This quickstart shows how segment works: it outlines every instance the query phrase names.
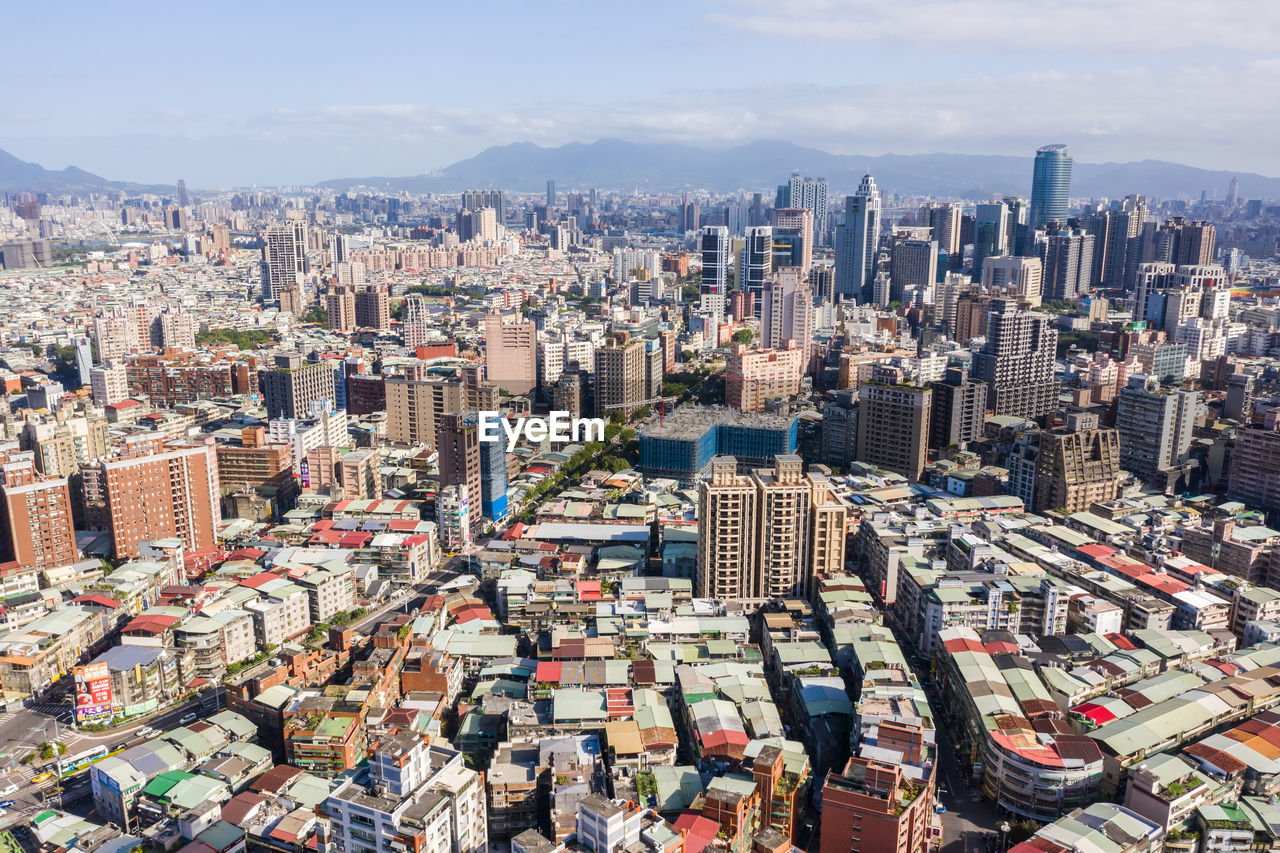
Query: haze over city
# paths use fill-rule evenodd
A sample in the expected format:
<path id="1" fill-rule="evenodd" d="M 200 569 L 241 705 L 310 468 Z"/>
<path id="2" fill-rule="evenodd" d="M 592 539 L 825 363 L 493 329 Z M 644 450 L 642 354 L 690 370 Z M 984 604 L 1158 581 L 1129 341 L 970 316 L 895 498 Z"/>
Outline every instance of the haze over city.
<path id="1" fill-rule="evenodd" d="M 6 112 L 1 148 L 52 169 L 74 165 L 116 180 L 168 184 L 178 173 L 197 186 L 310 184 L 347 175 L 420 175 L 475 154 L 492 145 L 523 141 L 552 145 L 607 138 L 720 147 L 773 138 L 845 154 L 920 153 L 1019 154 L 1049 139 L 1070 140 L 1081 163 L 1161 159 L 1202 167 L 1279 175 L 1280 14 L 1271 4 L 1252 2 L 1081 2 L 1048 15 L 1028 2 L 892 4 L 861 0 L 786 3 L 658 2 L 641 6 L 576 2 L 491 4 L 479 15 L 472 7 L 398 2 L 310 4 L 302 15 L 293 4 L 227 3 L 215 15 L 200 7 L 76 3 L 57 17 L 56 53 L 49 52 L 50 10 L 35 3 L 7 13 Z"/>
<path id="2" fill-rule="evenodd" d="M 0 853 L 1232 853 L 1280 850 L 1280 12 L 1263 3 L 794 0 L 592 3 L 296 3 L 28 5 L 6 10 L 0 141 Z"/>

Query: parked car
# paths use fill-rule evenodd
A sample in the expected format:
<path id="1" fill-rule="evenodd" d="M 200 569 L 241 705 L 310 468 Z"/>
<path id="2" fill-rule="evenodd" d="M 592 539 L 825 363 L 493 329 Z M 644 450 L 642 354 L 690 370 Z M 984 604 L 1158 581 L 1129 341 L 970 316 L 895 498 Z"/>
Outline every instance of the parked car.
<path id="1" fill-rule="evenodd" d="M 185 725 L 195 721 L 197 718 L 197 713 L 191 712 L 182 717 L 179 721 L 179 725 Z"/>

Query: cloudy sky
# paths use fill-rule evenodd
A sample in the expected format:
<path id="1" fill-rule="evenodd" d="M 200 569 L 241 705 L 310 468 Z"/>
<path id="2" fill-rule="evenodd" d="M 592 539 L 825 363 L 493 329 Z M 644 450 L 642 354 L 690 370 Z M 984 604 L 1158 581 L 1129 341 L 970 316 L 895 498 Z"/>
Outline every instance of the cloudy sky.
<path id="1" fill-rule="evenodd" d="M 1066 142 L 1079 162 L 1155 159 L 1280 176 L 1280 4 L 1266 0 L 1082 0 L 1053 4 L 1037 0 L 647 0 L 643 2 L 366 2 L 122 3 L 19 4 L 6 13 L 0 148 L 53 169 L 72 164 L 115 179 L 168 183 L 181 176 L 194 186 L 294 183 L 353 176 L 420 174 L 501 144 L 525 140 L 545 145 L 610 138 L 722 147 L 759 139 L 780 139 L 844 154 L 951 152 L 1025 154 L 1045 142 Z"/>

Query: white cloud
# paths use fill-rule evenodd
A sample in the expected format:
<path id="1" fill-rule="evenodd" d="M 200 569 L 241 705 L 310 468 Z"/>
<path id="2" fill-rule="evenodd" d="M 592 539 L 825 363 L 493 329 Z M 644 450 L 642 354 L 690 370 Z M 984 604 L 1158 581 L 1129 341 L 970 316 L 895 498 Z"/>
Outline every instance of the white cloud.
<path id="1" fill-rule="evenodd" d="M 1231 50 L 1274 53 L 1280 38 L 1280 6 L 1267 0 L 1079 0 L 1069 3 L 1046 3 L 1041 0 L 915 0 L 911 2 L 886 2 L 879 0 L 748 0 L 707 0 L 711 23 L 773 38 L 859 44 L 887 50 L 919 51 L 924 49 L 964 55 L 981 48 L 1002 54 L 1040 51 L 1136 54 Z"/>
<path id="2" fill-rule="evenodd" d="M 460 109 L 411 104 L 333 106 L 314 111 L 280 110 L 249 121 L 267 139 L 290 133 L 317 143 L 327 139 L 356 147 L 363 141 L 397 139 L 464 153 L 486 145 L 528 140 L 547 145 L 604 138 L 727 145 L 774 137 L 838 153 L 1023 153 L 1045 142 L 1067 142 L 1081 161 L 1164 159 L 1204 166 L 1280 174 L 1280 154 L 1273 141 L 1280 137 L 1280 112 L 1269 106 L 1279 102 L 1280 60 L 1261 60 L 1242 66 L 1192 66 L 1170 69 L 1137 66 L 1088 74 L 1049 72 L 843 86 L 781 85 L 767 88 L 687 90 L 667 97 L 615 101 L 605 105 L 566 103 L 493 109 Z"/>

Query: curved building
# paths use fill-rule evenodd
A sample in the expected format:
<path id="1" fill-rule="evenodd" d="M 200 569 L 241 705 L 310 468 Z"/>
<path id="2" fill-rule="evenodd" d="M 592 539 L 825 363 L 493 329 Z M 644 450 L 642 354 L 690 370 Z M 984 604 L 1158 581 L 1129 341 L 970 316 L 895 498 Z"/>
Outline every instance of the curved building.
<path id="1" fill-rule="evenodd" d="M 1066 221 L 1067 215 L 1072 162 L 1066 144 L 1045 145 L 1037 150 L 1034 162 L 1032 193 L 1029 214 L 1029 226 L 1033 229 L 1038 228 L 1051 221 Z"/>

